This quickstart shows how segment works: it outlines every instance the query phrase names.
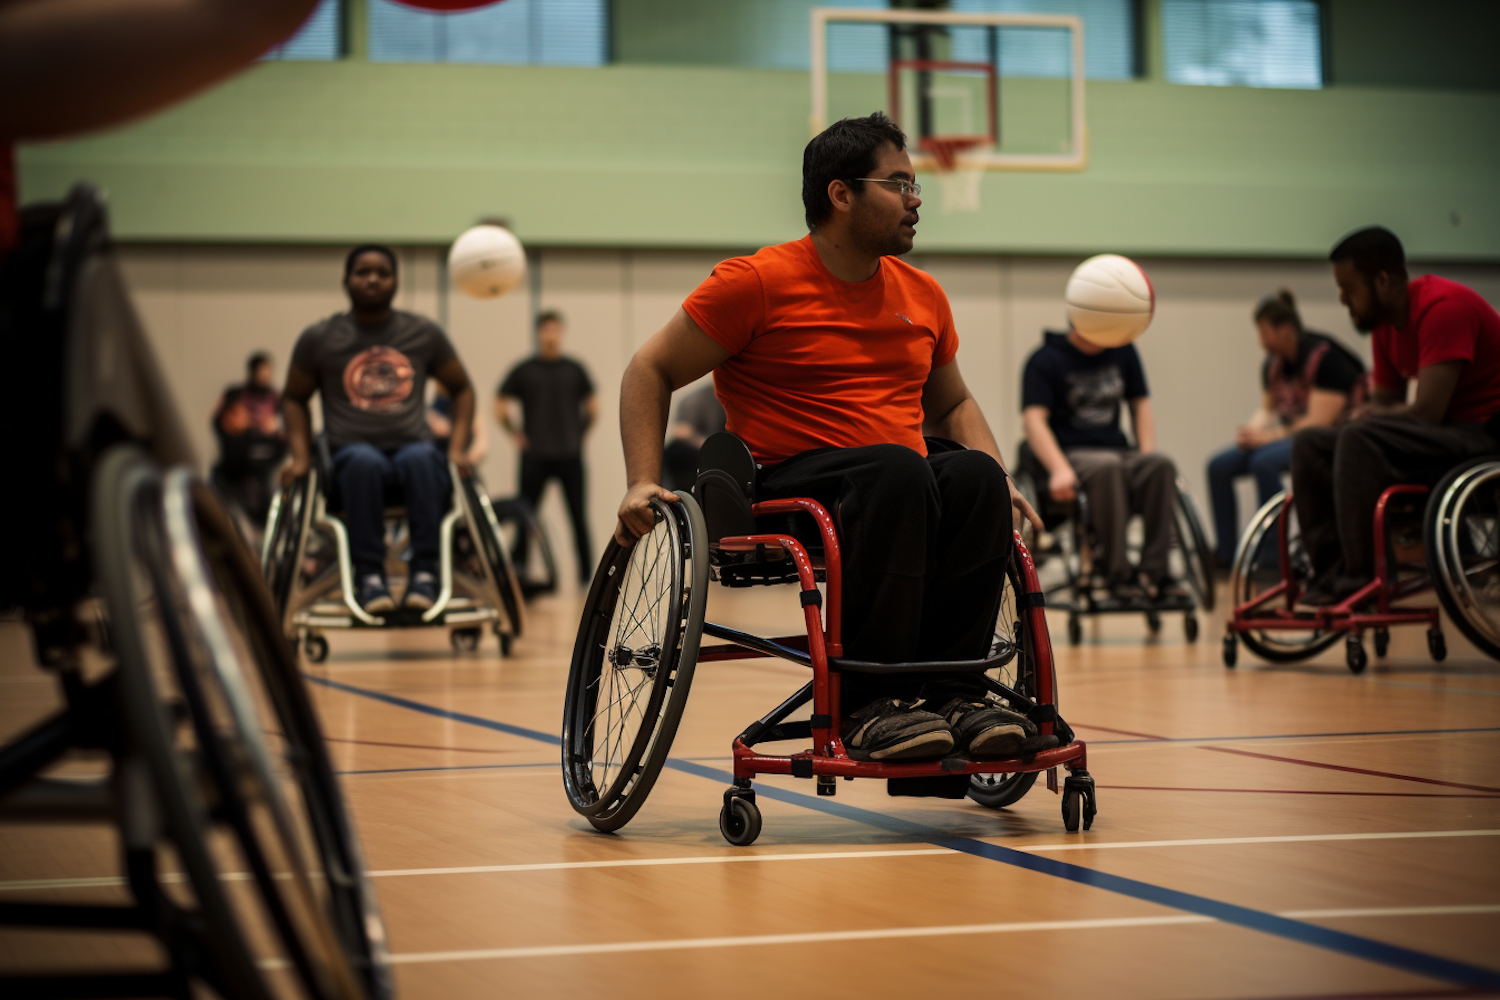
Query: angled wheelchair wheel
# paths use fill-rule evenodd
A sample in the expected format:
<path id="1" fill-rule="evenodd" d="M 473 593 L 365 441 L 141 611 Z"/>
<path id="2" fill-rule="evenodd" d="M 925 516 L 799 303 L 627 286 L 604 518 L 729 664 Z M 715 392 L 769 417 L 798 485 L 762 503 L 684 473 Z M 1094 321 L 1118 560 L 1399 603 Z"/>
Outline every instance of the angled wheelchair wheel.
<path id="1" fill-rule="evenodd" d="M 196 972 L 223 995 L 234 1000 L 270 1000 L 277 993 L 258 961 L 265 957 L 250 947 L 250 929 L 230 899 L 230 887 L 223 877 L 236 869 L 233 845 L 227 845 L 211 811 L 215 785 L 201 777 L 206 767 L 172 657 L 167 620 L 180 614 L 175 595 L 159 591 L 150 566 L 164 567 L 168 559 L 157 516 L 161 485 L 159 475 L 141 450 L 122 445 L 105 454 L 97 465 L 91 485 L 90 508 L 93 562 L 120 680 L 121 709 L 128 739 L 146 761 L 162 823 L 152 868 L 159 868 L 170 851 L 187 877 L 187 887 L 159 886 L 161 902 L 200 926 L 206 954 Z M 256 933 L 270 922 L 262 919 Z"/>
<path id="2" fill-rule="evenodd" d="M 292 635 L 287 618 L 301 566 L 304 540 L 311 521 L 316 473 L 310 472 L 289 486 L 277 491 L 272 500 L 263 539 L 261 562 L 262 571 L 284 634 Z"/>
<path id="3" fill-rule="evenodd" d="M 574 650 L 566 692 L 562 742 L 564 786 L 571 805 L 597 829 L 608 832 L 624 826 L 643 805 L 665 761 L 687 699 L 702 633 L 709 576 L 706 530 L 700 508 L 689 494 L 679 492 L 680 502 L 653 501 L 656 521 L 652 530 L 627 548 L 610 541 L 590 588 Z"/>
<path id="4" fill-rule="evenodd" d="M 1466 463 L 1450 471 L 1430 493 L 1424 523 L 1426 558 L 1442 607 L 1464 636 L 1491 658 L 1500 659 L 1500 458 L 1493 457 Z"/>
<path id="5" fill-rule="evenodd" d="M 1231 608 L 1237 608 L 1255 599 L 1286 579 L 1296 582 L 1300 590 L 1305 588 L 1312 578 L 1312 566 L 1302 542 L 1294 508 L 1288 504 L 1288 493 L 1282 492 L 1270 500 L 1255 514 L 1240 541 L 1231 573 L 1229 591 Z M 1239 633 L 1240 638 L 1253 653 L 1265 660 L 1276 662 L 1292 662 L 1313 656 L 1333 645 L 1340 637 L 1339 632 L 1311 629 L 1278 629 L 1268 620 L 1266 627 L 1249 629 Z M 1279 533 L 1283 512 L 1287 519 L 1289 566 L 1280 566 Z"/>
<path id="6" fill-rule="evenodd" d="M 502 543 L 512 555 L 512 563 L 524 597 L 553 593 L 557 590 L 558 577 L 556 563 L 547 533 L 523 498 L 491 500 L 501 531 Z M 525 557 L 518 559 L 516 554 L 524 547 Z"/>
<path id="7" fill-rule="evenodd" d="M 474 541 L 474 560 L 482 564 L 481 572 L 509 626 L 503 633 L 513 639 L 521 635 L 524 627 L 524 613 L 522 592 L 502 539 L 500 524 L 481 481 L 476 473 L 467 478 L 459 477 L 469 536 Z"/>
<path id="8" fill-rule="evenodd" d="M 1023 589 L 1020 571 L 1013 558 L 1007 571 L 990 656 L 1009 654 L 1009 659 L 989 675 L 1024 697 L 1034 701 L 1037 696 L 1036 664 L 1034 647 L 1018 607 L 1017 596 Z M 1027 794 L 1037 780 L 1037 772 L 1000 774 L 976 774 L 971 776 L 967 796 L 984 807 L 999 809 L 1014 804 Z"/>
<path id="9" fill-rule="evenodd" d="M 1181 577 L 1191 589 L 1199 607 L 1205 611 L 1212 611 L 1215 603 L 1214 572 L 1214 551 L 1208 544 L 1200 516 L 1183 480 L 1179 477 L 1176 482 L 1175 531 L 1177 546 L 1183 563 Z"/>

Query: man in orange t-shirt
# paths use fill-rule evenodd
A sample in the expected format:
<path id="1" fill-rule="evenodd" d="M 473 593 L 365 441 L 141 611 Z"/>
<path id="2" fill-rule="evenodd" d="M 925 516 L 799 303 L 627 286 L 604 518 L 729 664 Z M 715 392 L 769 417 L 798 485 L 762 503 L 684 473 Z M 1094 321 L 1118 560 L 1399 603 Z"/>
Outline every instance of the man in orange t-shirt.
<path id="1" fill-rule="evenodd" d="M 972 659 L 987 654 L 1011 544 L 1014 504 L 1036 523 L 1036 515 L 1007 480 L 996 443 L 955 362 L 958 342 L 946 296 L 935 280 L 896 258 L 912 249 L 920 195 L 902 131 L 880 113 L 837 123 L 812 140 L 804 151 L 803 194 L 809 236 L 720 263 L 668 323 L 636 353 L 622 381 L 621 419 L 629 488 L 620 508 L 616 538 L 624 545 L 652 528 L 651 499 L 676 500 L 660 486 L 662 446 L 671 392 L 712 370 L 730 431 L 745 440 L 761 467 L 760 497 L 812 496 L 835 514 L 844 556 L 843 632 L 848 659 L 892 663 Z M 845 674 L 842 741 L 856 760 L 904 760 L 941 757 L 955 750 L 977 758 L 1007 757 L 1038 744 L 1030 721 L 987 702 L 974 674 Z M 923 429 L 949 442 L 930 450 Z"/>

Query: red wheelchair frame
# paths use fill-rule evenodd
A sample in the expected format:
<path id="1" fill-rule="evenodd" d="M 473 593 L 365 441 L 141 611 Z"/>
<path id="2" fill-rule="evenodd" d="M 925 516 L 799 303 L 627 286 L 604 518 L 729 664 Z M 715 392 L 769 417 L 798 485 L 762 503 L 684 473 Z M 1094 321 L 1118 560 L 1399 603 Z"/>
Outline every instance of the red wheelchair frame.
<path id="1" fill-rule="evenodd" d="M 1278 584 L 1235 607 L 1226 625 L 1224 665 L 1234 666 L 1235 636 L 1266 629 L 1290 631 L 1307 630 L 1346 635 L 1346 663 L 1352 672 L 1361 674 L 1368 662 L 1362 640 L 1363 630 L 1375 629 L 1376 654 L 1384 656 L 1390 626 L 1427 624 L 1429 652 L 1439 662 L 1447 656 L 1438 607 L 1393 607 L 1393 603 L 1432 588 L 1429 574 L 1400 579 L 1387 557 L 1387 514 L 1391 501 L 1402 496 L 1420 497 L 1429 494 L 1428 486 L 1404 484 L 1387 488 L 1377 500 L 1373 525 L 1374 579 L 1338 604 L 1318 609 L 1297 609 L 1301 588 L 1289 571 L 1291 565 L 1287 515 L 1294 498 L 1289 490 L 1277 524 L 1282 579 Z M 1372 601 L 1376 604 L 1373 613 L 1358 610 Z"/>
<path id="2" fill-rule="evenodd" d="M 1096 806 L 1093 782 L 1086 769 L 1086 744 L 1076 739 L 1058 716 L 1052 650 L 1044 614 L 1044 600 L 1031 556 L 1017 533 L 1014 537 L 1015 556 L 1024 591 L 1015 596 L 1024 634 L 1031 636 L 1030 650 L 1018 649 L 1015 656 L 1034 656 L 1036 691 L 1032 715 L 1042 735 L 1058 735 L 1061 745 L 1025 759 L 971 761 L 963 758 L 918 762 L 868 762 L 851 759 L 839 736 L 841 719 L 840 687 L 842 571 L 839 542 L 831 516 L 822 505 L 806 497 L 753 502 L 751 512 L 754 516 L 805 513 L 816 522 L 823 546 L 822 570 L 827 586 L 827 610 L 817 586 L 819 568 L 799 539 L 782 532 L 727 536 L 715 543 L 719 552 L 762 553 L 780 549 L 795 564 L 805 622 L 805 634 L 768 640 L 706 621 L 703 632 L 727 642 L 699 648 L 699 662 L 773 656 L 810 666 L 814 677 L 803 689 L 742 732 L 732 743 L 735 783 L 726 793 L 720 827 L 731 843 L 748 844 L 759 831 L 760 821 L 751 784 L 756 774 L 778 774 L 817 779 L 818 795 L 834 795 L 837 778 L 926 778 L 953 775 L 1047 773 L 1048 789 L 1058 791 L 1056 768 L 1067 768 L 1062 805 L 1065 828 L 1070 832 L 1090 827 Z M 805 735 L 811 738 L 810 748 L 788 755 L 761 754 L 753 748 L 759 742 L 795 739 Z M 811 722 L 784 724 L 785 718 L 808 701 L 813 701 Z M 984 660 L 943 664 L 912 664 L 904 666 L 929 670 L 973 668 Z M 904 665 L 882 665 L 893 672 Z"/>

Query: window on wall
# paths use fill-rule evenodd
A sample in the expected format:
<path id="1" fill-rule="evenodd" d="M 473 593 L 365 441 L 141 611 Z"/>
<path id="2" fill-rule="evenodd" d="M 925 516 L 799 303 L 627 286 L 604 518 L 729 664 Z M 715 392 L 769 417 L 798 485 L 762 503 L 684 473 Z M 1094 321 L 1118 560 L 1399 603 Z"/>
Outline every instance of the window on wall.
<path id="1" fill-rule="evenodd" d="M 1170 82 L 1182 84 L 1317 89 L 1323 86 L 1323 71 L 1320 4 L 1315 0 L 1161 0 L 1165 74 Z"/>
<path id="2" fill-rule="evenodd" d="M 486 7 L 454 13 L 438 13 L 404 6 L 391 0 L 368 0 L 369 59 L 381 62 L 421 62 L 580 66 L 600 66 L 608 60 L 608 0 L 509 0 Z"/>
<path id="3" fill-rule="evenodd" d="M 955 12 L 992 13 L 1022 13 L 1079 16 L 1084 26 L 1086 76 L 1090 79 L 1129 80 L 1137 75 L 1136 0 L 953 0 L 949 9 Z M 1061 30 L 1002 29 L 999 36 L 999 61 L 1005 76 L 1045 77 L 1068 77 L 1071 65 L 1069 33 Z M 982 49 L 987 43 L 981 31 L 961 31 L 954 33 L 954 60 L 984 61 L 987 57 Z"/>
<path id="4" fill-rule="evenodd" d="M 269 61 L 330 61 L 339 59 L 343 55 L 342 0 L 321 0 L 302 27 L 291 38 L 269 51 L 262 59 Z"/>

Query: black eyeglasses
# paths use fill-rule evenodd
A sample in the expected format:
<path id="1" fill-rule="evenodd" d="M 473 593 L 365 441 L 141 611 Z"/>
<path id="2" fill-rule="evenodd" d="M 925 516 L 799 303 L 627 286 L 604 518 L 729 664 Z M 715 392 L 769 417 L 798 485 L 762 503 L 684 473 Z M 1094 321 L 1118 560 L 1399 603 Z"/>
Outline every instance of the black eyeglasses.
<path id="1" fill-rule="evenodd" d="M 849 180 L 878 183 L 889 185 L 896 185 L 900 194 L 903 199 L 911 196 L 920 197 L 922 188 L 919 183 L 901 178 L 853 178 Z"/>

